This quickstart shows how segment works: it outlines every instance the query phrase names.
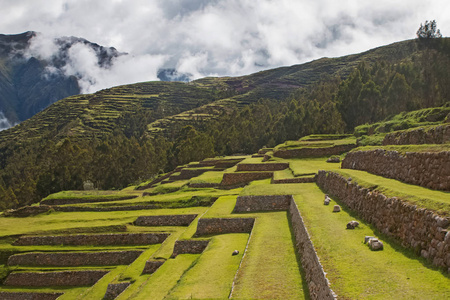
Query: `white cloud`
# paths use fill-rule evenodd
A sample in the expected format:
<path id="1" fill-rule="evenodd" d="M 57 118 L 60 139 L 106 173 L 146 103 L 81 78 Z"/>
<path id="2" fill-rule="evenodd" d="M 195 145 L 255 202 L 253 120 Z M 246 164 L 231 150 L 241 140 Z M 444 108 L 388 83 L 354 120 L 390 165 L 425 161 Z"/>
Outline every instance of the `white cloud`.
<path id="1" fill-rule="evenodd" d="M 350 0 L 344 1 L 322 0 L 313 1 L 265 0 L 193 0 L 189 1 L 177 0 L 129 0 L 125 1 L 89 0 L 0 0 L 3 14 L 0 23 L 3 33 L 17 33 L 30 30 L 38 31 L 50 36 L 78 36 L 104 46 L 112 46 L 131 55 L 118 58 L 112 70 L 104 70 L 94 66 L 93 54 L 80 46 L 71 52 L 72 63 L 67 67 L 66 72 L 89 74 L 87 81 L 82 83 L 86 91 L 117 84 L 156 79 L 157 68 L 163 67 L 177 67 L 180 72 L 192 73 L 195 78 L 211 75 L 240 75 L 275 67 L 305 62 L 325 56 L 332 57 L 355 53 L 401 40 L 415 38 L 415 32 L 421 23 L 428 19 L 436 19 L 443 35 L 450 35 L 450 20 L 447 16 L 450 6 L 447 0 L 435 0 L 432 5 L 426 2 L 417 0 L 405 1 L 366 1 Z M 44 43 L 35 49 L 47 55 L 52 51 L 52 45 Z"/>
<path id="2" fill-rule="evenodd" d="M 0 113 L 0 131 L 6 130 L 7 129 L 13 126 L 15 124 L 13 124 L 9 121 L 8 120 L 5 116 L 1 110 Z"/>

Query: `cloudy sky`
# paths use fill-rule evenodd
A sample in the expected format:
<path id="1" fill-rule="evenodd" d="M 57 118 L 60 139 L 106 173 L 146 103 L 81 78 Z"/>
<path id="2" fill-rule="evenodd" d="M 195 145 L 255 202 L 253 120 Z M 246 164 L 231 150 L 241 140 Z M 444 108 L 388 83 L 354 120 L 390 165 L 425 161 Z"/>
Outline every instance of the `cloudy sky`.
<path id="1" fill-rule="evenodd" d="M 449 0 L 438 0 L 431 2 L 420 0 L 399 1 L 331 0 L 240 0 L 49 0 L 0 0 L 1 13 L 0 24 L 0 34 L 14 34 L 32 30 L 42 33 L 40 40 L 36 40 L 34 49 L 44 55 L 51 55 L 52 47 L 47 43 L 55 36 L 78 36 L 104 46 L 110 46 L 130 55 L 118 59 L 112 70 L 103 70 L 94 66 L 93 54 L 87 49 L 80 47 L 72 51 L 72 65 L 65 72 L 83 72 L 91 78 L 83 87 L 85 92 L 120 84 L 157 79 L 157 71 L 161 68 L 175 68 L 180 72 L 191 73 L 193 79 L 206 76 L 241 75 L 280 66 L 298 64 L 322 57 L 335 57 L 359 52 L 398 41 L 415 38 L 415 33 L 422 21 L 435 19 L 444 36 L 450 35 Z"/>

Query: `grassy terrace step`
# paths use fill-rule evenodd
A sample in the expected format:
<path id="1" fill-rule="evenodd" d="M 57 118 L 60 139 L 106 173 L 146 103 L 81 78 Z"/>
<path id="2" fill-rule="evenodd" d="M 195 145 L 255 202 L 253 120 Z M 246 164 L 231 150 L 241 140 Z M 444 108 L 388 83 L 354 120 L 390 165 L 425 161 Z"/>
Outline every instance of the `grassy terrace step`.
<path id="1" fill-rule="evenodd" d="M 429 266 L 424 260 L 418 259 L 415 255 L 392 243 L 349 212 L 345 208 L 339 213 L 332 213 L 334 201 L 328 206 L 323 205 L 324 193 L 314 184 L 301 184 L 302 192 L 294 196 L 315 247 L 333 290 L 342 299 L 446 299 L 450 297 L 450 278 Z M 363 243 L 365 235 L 380 237 L 384 244 L 384 251 L 370 251 L 367 245 Z M 346 230 L 346 224 L 352 220 L 357 220 L 361 225 L 354 230 Z"/>
<path id="2" fill-rule="evenodd" d="M 87 203 L 98 202 L 113 201 L 126 200 L 136 198 L 141 194 L 139 193 L 131 194 L 127 194 L 119 192 L 109 191 L 63 191 L 58 193 L 52 194 L 42 200 L 39 204 L 52 205 L 62 205 L 66 204 Z"/>
<path id="3" fill-rule="evenodd" d="M 398 197 L 420 207 L 426 208 L 437 212 L 442 215 L 450 215 L 450 193 L 448 192 L 433 190 L 418 186 L 401 182 L 394 179 L 390 179 L 368 173 L 364 171 L 345 169 L 334 171 L 357 182 L 360 185 L 371 189 L 375 189 L 381 192 L 388 197 Z"/>
<path id="4" fill-rule="evenodd" d="M 229 296 L 234 278 L 236 272 L 241 261 L 249 236 L 248 234 L 227 234 L 223 235 L 214 236 L 208 246 L 192 267 L 182 276 L 178 283 L 170 292 L 166 298 L 169 299 L 186 299 L 190 298 L 225 299 Z M 234 256 L 230 255 L 234 250 L 238 250 L 239 254 Z"/>
<path id="5" fill-rule="evenodd" d="M 433 152 L 450 151 L 450 144 L 448 143 L 446 144 L 432 144 L 410 145 L 393 145 L 373 146 L 369 146 L 359 147 L 351 150 L 351 152 L 358 151 L 367 151 L 371 150 L 382 149 L 388 151 L 396 151 L 404 155 L 407 152 Z"/>
<path id="6" fill-rule="evenodd" d="M 235 279 L 233 291 L 230 298 L 243 299 L 253 299 L 257 298 L 276 299 L 304 299 L 308 297 L 304 293 L 308 290 L 302 284 L 302 278 L 300 273 L 300 269 L 292 242 L 292 236 L 286 212 L 257 213 L 257 218 L 250 239 L 247 251 Z"/>

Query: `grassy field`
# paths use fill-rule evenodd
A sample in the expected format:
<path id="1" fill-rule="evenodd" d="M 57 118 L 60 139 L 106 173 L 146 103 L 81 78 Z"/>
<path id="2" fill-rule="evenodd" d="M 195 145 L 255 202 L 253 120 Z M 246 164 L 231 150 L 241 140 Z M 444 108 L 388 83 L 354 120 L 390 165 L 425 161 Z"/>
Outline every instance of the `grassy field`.
<path id="1" fill-rule="evenodd" d="M 258 214 L 250 240 L 247 251 L 237 275 L 233 292 L 231 298 L 238 299 L 305 299 L 305 292 L 299 266 L 293 246 L 291 233 L 286 212 L 270 212 Z"/>
<path id="2" fill-rule="evenodd" d="M 295 200 L 300 210 L 328 278 L 335 293 L 342 299 L 448 299 L 450 295 L 450 278 L 430 266 L 422 259 L 396 245 L 391 243 L 345 209 L 339 213 L 332 213 L 334 201 L 328 206 L 323 205 L 324 193 L 314 184 L 302 184 L 303 192 L 295 196 Z M 376 236 L 382 239 L 384 246 L 384 251 L 370 251 L 367 245 L 363 243 L 365 235 Z M 346 223 L 352 220 L 360 221 L 360 226 L 354 230 L 346 230 Z"/>
<path id="3" fill-rule="evenodd" d="M 64 267 L 5 266 L 9 256 L 16 253 L 45 252 L 107 251 L 136 249 L 144 251 L 134 262 L 125 266 L 85 266 L 68 268 L 72 270 L 104 269 L 110 272 L 91 287 L 71 287 L 17 288 L 0 286 L 0 291 L 62 291 L 66 293 L 59 299 L 102 299 L 109 283 L 131 282 L 130 286 L 116 299 L 309 299 L 308 289 L 297 254 L 287 211 L 246 213 L 232 214 L 238 195 L 293 195 L 302 215 L 321 262 L 333 289 L 340 299 L 450 299 L 450 278 L 410 251 L 406 250 L 359 219 L 344 206 L 340 213 L 331 213 L 337 198 L 328 206 L 323 205 L 324 193 L 313 183 L 291 184 L 271 184 L 271 179 L 253 181 L 242 189 L 191 188 L 187 183 L 210 183 L 219 184 L 224 173 L 236 171 L 236 166 L 223 171 L 206 172 L 191 179 L 159 184 L 144 191 L 134 191 L 132 187 L 119 191 L 68 191 L 50 195 L 47 199 L 104 199 L 105 202 L 69 204 L 79 208 L 124 208 L 144 205 L 147 209 L 103 212 L 49 212 L 26 218 L 0 217 L 0 282 L 11 271 L 44 271 L 69 269 Z M 365 187 L 375 188 L 387 196 L 396 196 L 422 207 L 438 211 L 442 214 L 450 215 L 450 193 L 431 190 L 355 170 L 341 169 L 339 164 L 326 162 L 326 157 L 305 159 L 290 159 L 272 158 L 269 162 L 289 162 L 289 169 L 274 172 L 274 179 L 280 179 L 314 175 L 320 170 L 334 171 Z M 91 234 L 104 233 L 164 232 L 170 234 L 162 244 L 133 246 L 11 246 L 20 235 L 45 235 L 82 233 Z M 199 218 L 236 218 L 240 217 L 256 218 L 252 233 L 235 233 L 208 236 L 209 244 L 203 254 L 182 254 L 172 259 L 174 244 L 179 240 L 194 239 Z M 174 215 L 178 214 L 198 214 L 197 218 L 187 226 L 136 226 L 132 223 L 140 216 Z M 355 141 L 347 136 L 327 136 L 333 140 L 324 141 L 325 135 L 312 135 L 294 143 L 314 144 L 318 146 Z M 377 236 L 384 242 L 384 251 L 372 252 L 363 242 L 366 235 Z M 166 261 L 154 274 L 141 274 L 148 259 Z M 392 148 L 401 151 L 416 149 L 437 149 L 443 145 L 433 146 L 424 145 Z M 360 226 L 354 230 L 346 230 L 346 224 L 352 220 L 360 221 Z M 262 163 L 262 159 L 246 156 L 241 163 Z M 118 201 L 118 197 L 132 194 L 140 197 Z M 238 256 L 231 255 L 234 250 L 239 250 Z"/>
<path id="4" fill-rule="evenodd" d="M 249 234 L 225 234 L 223 235 L 214 236 L 204 253 L 198 259 L 195 265 L 186 272 L 175 287 L 170 292 L 166 299 L 224 299 L 228 298 L 236 272 L 238 268 L 248 240 Z M 231 256 L 234 249 L 239 251 L 239 255 Z"/>

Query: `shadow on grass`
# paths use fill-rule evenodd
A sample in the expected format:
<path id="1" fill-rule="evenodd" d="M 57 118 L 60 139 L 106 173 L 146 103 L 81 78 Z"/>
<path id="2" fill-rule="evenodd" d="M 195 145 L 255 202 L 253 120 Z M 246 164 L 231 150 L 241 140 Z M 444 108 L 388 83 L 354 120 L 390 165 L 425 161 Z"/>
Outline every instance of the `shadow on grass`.
<path id="1" fill-rule="evenodd" d="M 297 250 L 296 242 L 295 237 L 293 233 L 293 228 L 291 218 L 291 217 L 288 210 L 286 213 L 287 215 L 291 237 L 292 244 L 296 251 L 295 252 L 296 257 L 300 274 L 301 274 L 302 282 L 302 286 L 304 293 L 305 300 L 306 299 L 311 299 L 309 292 L 309 288 L 307 282 L 305 270 L 303 269 L 301 261 L 301 258 Z"/>
<path id="2" fill-rule="evenodd" d="M 446 277 L 450 279 L 450 274 L 446 272 L 445 268 L 435 266 L 429 261 L 422 257 L 417 253 L 421 250 L 415 250 L 411 248 L 407 248 L 401 245 L 401 242 L 397 239 L 391 236 L 389 236 L 383 233 L 373 224 L 368 222 L 361 216 L 355 211 L 351 209 L 344 203 L 338 198 L 330 194 L 332 198 L 337 204 L 341 206 L 341 210 L 349 214 L 353 218 L 362 220 L 374 233 L 378 237 L 384 242 L 388 244 L 397 252 L 401 254 L 410 259 L 413 259 L 418 261 L 425 267 L 431 270 L 436 270 Z M 326 194 L 328 192 L 318 186 L 322 193 Z"/>

